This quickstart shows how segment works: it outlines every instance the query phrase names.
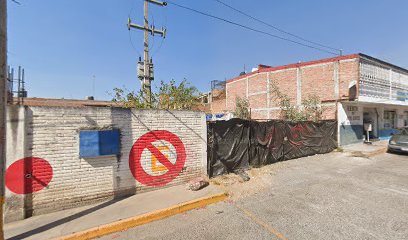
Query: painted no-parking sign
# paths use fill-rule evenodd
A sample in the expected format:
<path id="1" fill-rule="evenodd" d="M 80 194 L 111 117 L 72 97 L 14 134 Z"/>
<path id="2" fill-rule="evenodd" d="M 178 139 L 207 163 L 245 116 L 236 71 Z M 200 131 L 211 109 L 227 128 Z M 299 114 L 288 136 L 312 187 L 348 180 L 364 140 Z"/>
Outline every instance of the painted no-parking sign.
<path id="1" fill-rule="evenodd" d="M 185 163 L 186 157 L 185 149 L 184 145 L 178 136 L 168 131 L 162 130 L 155 130 L 147 133 L 140 137 L 134 144 L 129 155 L 129 167 L 135 179 L 144 185 L 153 186 L 163 186 L 175 179 L 179 175 L 183 168 Z M 145 162 L 148 162 L 147 167 Z"/>

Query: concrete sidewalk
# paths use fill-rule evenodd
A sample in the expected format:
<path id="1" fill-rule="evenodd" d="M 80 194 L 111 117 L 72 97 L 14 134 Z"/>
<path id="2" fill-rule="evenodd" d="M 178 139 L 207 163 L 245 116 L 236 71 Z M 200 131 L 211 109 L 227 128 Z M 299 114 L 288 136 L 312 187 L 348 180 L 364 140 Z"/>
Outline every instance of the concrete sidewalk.
<path id="1" fill-rule="evenodd" d="M 195 192 L 187 190 L 183 185 L 150 192 L 138 194 L 121 200 L 114 200 L 94 205 L 67 210 L 33 217 L 20 221 L 9 223 L 4 226 L 5 235 L 6 239 L 51 239 L 65 237 L 70 234 L 69 238 L 75 238 L 88 239 L 88 236 L 96 236 L 101 233 L 101 229 L 105 228 L 112 232 L 113 226 L 116 230 L 120 230 L 122 223 L 135 226 L 151 221 L 169 216 L 224 199 L 225 195 L 223 191 L 217 187 L 211 185 L 201 190 Z M 93 235 L 87 234 L 87 231 L 94 231 Z M 137 219 L 138 216 L 143 217 L 143 220 Z M 71 235 L 80 232 L 80 235 Z M 95 229 L 99 232 L 95 235 Z M 149 213 L 154 213 L 154 217 Z"/>
<path id="2" fill-rule="evenodd" d="M 384 153 L 387 151 L 388 140 L 384 140 L 380 141 L 372 142 L 372 144 L 359 143 L 344 146 L 340 147 L 345 151 L 343 152 L 348 152 L 352 154 L 361 154 L 369 157 Z"/>

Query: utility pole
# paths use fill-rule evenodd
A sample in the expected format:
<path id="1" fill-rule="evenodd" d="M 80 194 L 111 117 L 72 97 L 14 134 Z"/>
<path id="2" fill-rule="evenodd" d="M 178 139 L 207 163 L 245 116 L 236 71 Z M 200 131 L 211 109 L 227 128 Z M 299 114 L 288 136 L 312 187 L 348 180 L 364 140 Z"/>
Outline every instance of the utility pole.
<path id="1" fill-rule="evenodd" d="M 7 0 L 0 0 L 0 69 L 0 133 L 0 239 L 3 240 L 4 238 L 3 225 L 3 209 L 5 197 L 5 187 L 4 176 L 6 161 L 6 115 L 7 93 Z"/>
<path id="2" fill-rule="evenodd" d="M 148 17 L 148 7 L 149 3 L 161 6 L 166 6 L 167 4 L 166 2 L 162 2 L 155 0 L 144 0 L 144 26 L 132 23 L 130 18 L 128 18 L 128 29 L 133 28 L 138 29 L 144 31 L 144 56 L 143 63 L 140 58 L 137 65 L 137 71 L 138 77 L 142 82 L 142 87 L 143 95 L 145 102 L 150 109 L 151 105 L 151 100 L 152 102 L 151 93 L 151 81 L 154 80 L 154 71 L 153 66 L 152 59 L 149 58 L 149 32 L 153 37 L 155 33 L 156 34 L 160 34 L 164 39 L 166 35 L 166 29 L 162 28 L 160 29 L 156 29 L 155 26 L 149 26 Z"/>

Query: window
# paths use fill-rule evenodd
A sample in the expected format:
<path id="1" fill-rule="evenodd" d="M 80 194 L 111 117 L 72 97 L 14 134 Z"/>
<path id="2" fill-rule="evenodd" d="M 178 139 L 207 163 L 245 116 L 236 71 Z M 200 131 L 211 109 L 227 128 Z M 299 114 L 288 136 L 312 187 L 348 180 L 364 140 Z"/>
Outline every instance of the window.
<path id="1" fill-rule="evenodd" d="M 408 112 L 406 112 L 408 111 L 404 112 L 403 118 L 404 122 L 404 126 L 408 126 Z"/>
<path id="2" fill-rule="evenodd" d="M 394 111 L 384 111 L 384 128 L 387 129 L 392 129 L 396 127 L 395 125 L 396 119 L 396 112 Z"/>

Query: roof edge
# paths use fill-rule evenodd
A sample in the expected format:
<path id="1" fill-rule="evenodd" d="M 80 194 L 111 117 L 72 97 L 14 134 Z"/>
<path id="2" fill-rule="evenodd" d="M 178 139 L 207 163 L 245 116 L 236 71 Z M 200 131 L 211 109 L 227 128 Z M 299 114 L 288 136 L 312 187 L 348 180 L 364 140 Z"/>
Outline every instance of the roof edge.
<path id="1" fill-rule="evenodd" d="M 314 60 L 305 62 L 291 64 L 274 67 L 263 68 L 259 69 L 256 71 L 252 72 L 227 80 L 227 84 L 250 76 L 260 73 L 267 72 L 271 72 L 281 70 L 294 68 L 312 65 L 316 64 L 320 64 L 332 62 L 345 60 L 357 58 L 360 58 L 360 56 L 368 56 L 360 53 L 356 53 L 358 54 L 353 54 L 335 57 L 331 58 L 327 58 L 318 60 Z"/>
<path id="2" fill-rule="evenodd" d="M 395 65 L 385 61 L 368 55 L 361 53 L 359 53 L 360 57 L 363 58 L 368 59 L 366 60 L 377 62 L 384 65 L 398 69 L 401 71 L 408 73 L 408 69 Z"/>

